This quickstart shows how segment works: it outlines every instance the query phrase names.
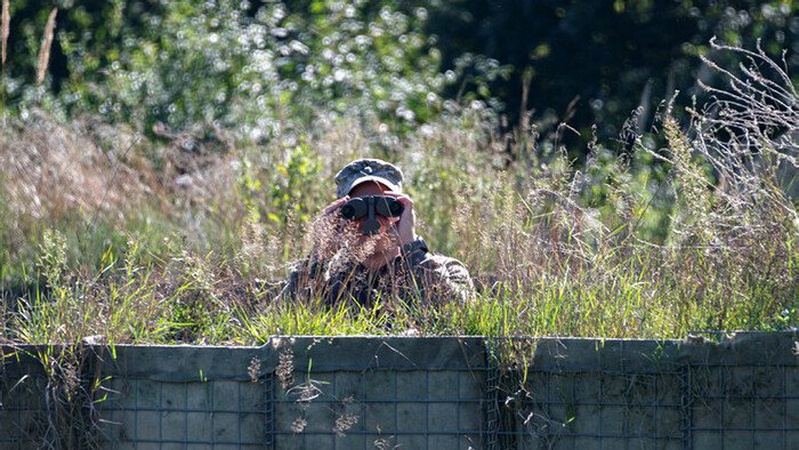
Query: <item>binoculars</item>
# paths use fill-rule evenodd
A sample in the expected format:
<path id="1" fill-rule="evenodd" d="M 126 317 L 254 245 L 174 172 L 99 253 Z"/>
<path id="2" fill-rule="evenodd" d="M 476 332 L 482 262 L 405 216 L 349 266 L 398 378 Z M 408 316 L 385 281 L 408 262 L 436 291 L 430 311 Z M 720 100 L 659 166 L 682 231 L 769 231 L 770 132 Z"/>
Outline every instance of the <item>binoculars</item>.
<path id="1" fill-rule="evenodd" d="M 385 217 L 399 217 L 403 214 L 405 207 L 400 201 L 393 197 L 389 196 L 366 196 L 351 199 L 341 207 L 340 212 L 341 217 L 347 220 L 356 220 L 366 217 L 366 220 L 362 223 L 361 230 L 364 235 L 370 235 L 377 234 L 380 229 L 380 225 L 375 215 L 379 215 Z"/>

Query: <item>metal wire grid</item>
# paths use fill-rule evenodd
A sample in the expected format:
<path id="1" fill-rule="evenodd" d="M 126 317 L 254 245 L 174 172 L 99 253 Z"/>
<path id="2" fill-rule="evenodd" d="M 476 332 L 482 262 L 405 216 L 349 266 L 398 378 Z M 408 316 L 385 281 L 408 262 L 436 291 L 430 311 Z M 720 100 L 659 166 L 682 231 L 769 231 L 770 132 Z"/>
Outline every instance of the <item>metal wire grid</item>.
<path id="1" fill-rule="evenodd" d="M 698 448 L 735 448 L 790 449 L 799 448 L 799 366 L 773 365 L 767 366 L 747 365 L 694 364 L 687 367 L 690 425 L 686 431 L 692 445 Z"/>
<path id="2" fill-rule="evenodd" d="M 195 382 L 171 383 L 141 378 L 112 380 L 111 390 L 118 392 L 115 399 L 111 399 L 101 406 L 101 424 L 105 440 L 115 448 L 167 449 L 178 448 L 236 448 L 243 449 L 264 447 L 268 439 L 269 408 L 272 402 L 267 396 L 270 392 L 261 385 L 233 380 L 199 380 Z"/>
<path id="3" fill-rule="evenodd" d="M 371 449 L 376 448 L 449 449 L 485 448 L 483 438 L 485 430 L 483 412 L 486 401 L 484 393 L 485 368 L 440 372 L 418 371 L 374 370 L 362 372 L 317 373 L 290 389 L 276 388 L 274 442 L 276 448 Z M 303 395 L 315 398 L 303 401 Z"/>
<path id="4" fill-rule="evenodd" d="M 98 405 L 105 439 L 114 448 L 326 448 L 341 449 L 392 448 L 489 448 L 626 449 L 647 447 L 673 449 L 799 448 L 799 367 L 788 365 L 686 364 L 662 373 L 631 373 L 627 371 L 564 371 L 530 369 L 523 393 L 508 392 L 508 383 L 489 362 L 486 367 L 441 372 L 376 370 L 311 374 L 297 384 L 310 383 L 319 389 L 312 400 L 302 400 L 300 390 L 282 389 L 271 372 L 254 384 L 246 381 L 222 380 L 170 383 L 140 378 L 112 379 L 110 399 Z M 47 417 L 43 393 L 48 380 L 42 375 L 30 375 L 21 380 L 0 372 L 0 449 L 28 449 L 40 444 Z M 336 430 L 337 420 L 349 417 L 358 419 Z M 303 430 L 296 426 L 304 420 Z"/>
<path id="5" fill-rule="evenodd" d="M 528 373 L 526 387 L 507 399 L 508 413 L 513 415 L 512 426 L 500 431 L 504 448 L 607 449 L 624 449 L 648 447 L 680 450 L 684 444 L 684 436 L 681 430 L 683 420 L 683 402 L 680 396 L 679 371 L 654 374 L 636 374 L 601 371 L 567 372 L 534 371 Z"/>
<path id="6" fill-rule="evenodd" d="M 342 449 L 393 448 L 438 449 L 483 448 L 482 436 L 485 430 L 482 413 L 486 400 L 482 394 L 485 369 L 440 372 L 379 370 L 319 373 L 286 390 L 278 388 L 274 373 L 268 373 L 255 383 L 231 380 L 206 380 L 172 383 L 144 378 L 119 378 L 110 380 L 108 399 L 98 405 L 103 442 L 111 448 L 159 449 L 192 448 L 323 448 Z M 28 378 L 15 388 L 3 382 L 0 394 L 0 449 L 29 449 L 41 444 L 46 408 L 43 399 L 46 377 Z M 313 398 L 301 399 L 304 382 L 319 389 Z M 298 418 L 308 422 L 304 429 L 298 429 L 295 424 Z"/>
<path id="7" fill-rule="evenodd" d="M 43 393 L 48 380 L 41 376 L 9 377 L 0 370 L 0 449 L 27 449 L 40 442 L 45 432 L 46 423 L 45 418 L 46 407 Z"/>

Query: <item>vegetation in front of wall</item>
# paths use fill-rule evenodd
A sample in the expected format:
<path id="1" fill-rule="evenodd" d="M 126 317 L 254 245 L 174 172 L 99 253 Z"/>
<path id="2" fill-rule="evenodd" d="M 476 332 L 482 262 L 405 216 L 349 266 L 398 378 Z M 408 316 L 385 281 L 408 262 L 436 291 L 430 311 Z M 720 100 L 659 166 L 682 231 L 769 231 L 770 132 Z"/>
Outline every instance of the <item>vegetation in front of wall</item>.
<path id="1" fill-rule="evenodd" d="M 357 119 L 321 120 L 311 132 L 263 143 L 185 132 L 154 142 L 128 127 L 85 117 L 64 126 L 42 114 L 31 120 L 6 120 L 0 139 L 2 178 L 0 279 L 3 340 L 20 343 L 77 343 L 90 336 L 97 342 L 132 343 L 259 344 L 273 334 L 560 335 L 615 337 L 679 338 L 698 330 L 780 330 L 797 326 L 799 219 L 791 176 L 796 171 L 797 94 L 782 66 L 761 52 L 717 46 L 744 61 L 739 71 L 706 62 L 729 81 L 726 88 L 713 91 L 714 99 L 681 118 L 664 102 L 654 128 L 645 133 L 625 129 L 629 152 L 616 142 L 592 141 L 585 164 L 576 166 L 558 135 L 571 132 L 566 125 L 546 135 L 534 126 L 518 128 L 514 135 L 498 135 L 492 117 L 480 109 L 462 108 L 375 145 L 374 134 Z M 316 304 L 273 301 L 290 263 L 308 252 L 313 218 L 333 197 L 332 179 L 337 170 L 356 156 L 379 156 L 402 166 L 419 220 L 418 230 L 435 250 L 465 261 L 479 286 L 479 296 L 470 305 L 427 305 L 366 309 L 344 304 L 329 309 Z"/>

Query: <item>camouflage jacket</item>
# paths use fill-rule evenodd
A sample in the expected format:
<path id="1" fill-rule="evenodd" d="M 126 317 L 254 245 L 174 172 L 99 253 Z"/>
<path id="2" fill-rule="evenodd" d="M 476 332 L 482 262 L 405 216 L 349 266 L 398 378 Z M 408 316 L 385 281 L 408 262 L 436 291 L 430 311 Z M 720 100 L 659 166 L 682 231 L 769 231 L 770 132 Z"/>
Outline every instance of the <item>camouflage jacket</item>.
<path id="1" fill-rule="evenodd" d="M 400 299 L 410 304 L 418 301 L 442 304 L 454 301 L 464 303 L 470 300 L 474 294 L 473 282 L 465 265 L 456 259 L 440 255 L 430 253 L 422 239 L 407 244 L 402 250 L 401 255 L 375 273 L 371 273 L 362 264 L 349 261 L 322 261 L 312 256 L 301 261 L 294 267 L 279 297 L 286 299 L 320 299 L 329 305 L 350 301 L 369 308 L 377 298 L 384 302 L 390 299 Z"/>

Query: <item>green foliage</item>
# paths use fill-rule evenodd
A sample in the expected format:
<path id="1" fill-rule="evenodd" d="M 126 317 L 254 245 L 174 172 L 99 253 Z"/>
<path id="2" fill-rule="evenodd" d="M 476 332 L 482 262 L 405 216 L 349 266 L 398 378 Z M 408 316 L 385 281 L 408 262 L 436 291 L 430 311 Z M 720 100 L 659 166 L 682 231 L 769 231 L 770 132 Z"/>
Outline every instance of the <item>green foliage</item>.
<path id="1" fill-rule="evenodd" d="M 33 88 L 30 81 L 42 19 L 37 6 L 14 2 L 15 58 L 7 78 L 0 138 L 0 265 L 4 337 L 21 342 L 75 342 L 97 335 L 111 343 L 262 343 L 273 333 L 314 334 L 391 333 L 517 335 L 559 334 L 614 337 L 681 337 L 693 330 L 780 329 L 795 327 L 799 285 L 796 199 L 790 196 L 790 172 L 798 167 L 796 91 L 784 66 L 771 60 L 769 42 L 749 50 L 701 42 L 679 52 L 707 54 L 702 80 L 721 79 L 710 102 L 686 111 L 673 102 L 653 113 L 635 92 L 614 100 L 608 76 L 637 90 L 656 64 L 631 74 L 616 56 L 603 57 L 596 68 L 547 36 L 513 68 L 480 52 L 453 57 L 438 50 L 454 43 L 429 33 L 442 10 L 476 1 L 448 4 L 297 1 L 259 3 L 114 1 L 77 3 L 60 12 L 59 47 L 45 85 Z M 466 262 L 481 292 L 468 305 L 391 305 L 365 310 L 349 305 L 289 304 L 275 300 L 290 262 L 306 254 L 318 212 L 333 199 L 333 176 L 349 160 L 367 156 L 387 158 L 404 168 L 406 192 L 413 198 L 418 231 L 435 250 Z M 529 112 L 538 105 L 524 105 L 519 126 L 505 133 L 498 110 L 505 77 L 523 77 L 523 91 L 533 97 L 550 87 L 562 93 L 574 81 L 545 63 L 565 60 L 601 84 L 595 116 L 604 120 L 593 129 L 562 124 L 560 114 Z M 536 19 L 567 28 L 593 21 L 593 12 L 663 32 L 675 17 L 656 15 L 653 2 L 616 1 L 611 4 L 542 4 L 556 15 Z M 793 7 L 767 3 L 756 9 L 776 25 Z M 601 27 L 587 47 L 598 51 L 613 34 Z M 742 18 L 712 6 L 729 26 Z M 640 103 L 631 116 L 614 122 L 617 115 Z M 159 140 L 138 140 L 155 127 Z M 778 39 L 768 26 L 755 32 Z M 676 16 L 693 10 L 683 2 Z M 642 58 L 641 46 L 627 50 Z M 456 91 L 447 101 L 446 86 Z"/>
<path id="2" fill-rule="evenodd" d="M 440 73 L 440 57 L 432 38 L 423 33 L 429 16 L 425 7 L 363 2 L 244 2 L 225 0 L 199 3 L 179 2 L 120 1 L 79 4 L 60 13 L 64 18 L 58 33 L 58 48 L 66 63 L 52 76 L 57 100 L 46 90 L 29 87 L 35 63 L 19 57 L 8 81 L 9 103 L 22 112 L 43 104 L 44 99 L 74 114 L 87 111 L 148 129 L 160 121 L 172 129 L 186 130 L 201 125 L 214 125 L 234 130 L 238 137 L 256 142 L 310 125 L 320 114 L 329 117 L 358 117 L 372 127 L 384 122 L 397 132 L 433 118 L 441 109 L 440 95 L 448 79 Z M 17 42 L 15 48 L 26 50 L 32 59 L 36 54 L 41 26 L 31 7 L 14 7 L 12 13 L 22 24 L 27 45 Z"/>

